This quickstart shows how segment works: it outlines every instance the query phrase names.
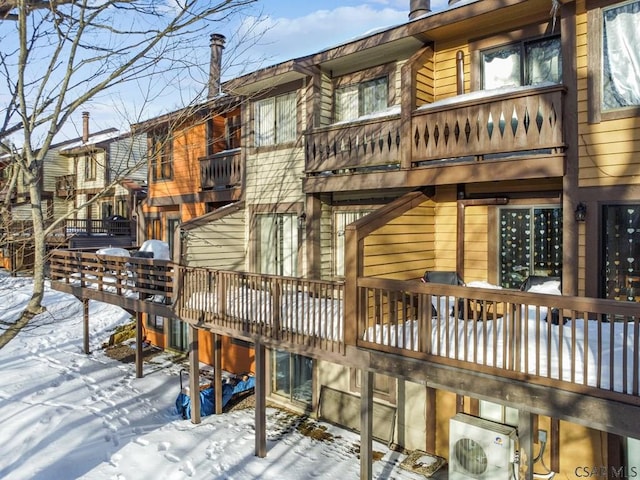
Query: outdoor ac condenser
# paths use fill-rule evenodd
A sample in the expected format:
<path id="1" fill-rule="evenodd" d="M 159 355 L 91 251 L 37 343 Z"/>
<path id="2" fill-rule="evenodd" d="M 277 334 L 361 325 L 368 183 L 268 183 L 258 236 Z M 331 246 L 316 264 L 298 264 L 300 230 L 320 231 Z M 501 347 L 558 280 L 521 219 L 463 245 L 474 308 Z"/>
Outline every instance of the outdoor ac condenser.
<path id="1" fill-rule="evenodd" d="M 516 428 L 465 414 L 459 413 L 450 419 L 449 462 L 449 480 L 467 480 L 471 479 L 486 480 L 511 480 L 513 472 L 513 464 L 515 456 Z"/>

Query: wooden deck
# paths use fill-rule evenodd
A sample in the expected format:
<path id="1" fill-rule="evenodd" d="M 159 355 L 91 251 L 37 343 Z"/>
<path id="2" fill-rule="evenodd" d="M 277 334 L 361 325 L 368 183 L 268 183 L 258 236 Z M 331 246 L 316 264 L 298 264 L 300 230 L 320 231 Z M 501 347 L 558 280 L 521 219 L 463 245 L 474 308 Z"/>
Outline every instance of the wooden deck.
<path id="1" fill-rule="evenodd" d="M 52 288 L 120 306 L 134 312 L 147 312 L 180 318 L 196 328 L 281 349 L 417 382 L 463 394 L 496 401 L 622 435 L 635 436 L 640 429 L 640 385 L 640 321 L 637 304 L 592 298 L 547 295 L 508 290 L 462 287 L 365 277 L 357 278 L 356 298 L 349 298 L 344 283 L 184 267 L 165 261 L 105 256 L 80 251 L 58 250 L 51 257 Z M 552 311 L 557 312 L 558 324 L 550 322 Z M 434 316 L 431 306 L 437 306 Z"/>

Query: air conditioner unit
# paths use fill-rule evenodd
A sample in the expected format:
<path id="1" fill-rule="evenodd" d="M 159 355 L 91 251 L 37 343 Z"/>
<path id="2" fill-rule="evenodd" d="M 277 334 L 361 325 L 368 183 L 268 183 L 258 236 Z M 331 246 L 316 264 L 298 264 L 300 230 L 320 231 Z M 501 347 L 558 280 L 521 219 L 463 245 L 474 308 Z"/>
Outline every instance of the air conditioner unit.
<path id="1" fill-rule="evenodd" d="M 487 480 L 511 480 L 513 473 L 513 464 L 515 457 L 515 444 L 517 436 L 516 429 L 513 427 L 465 414 L 459 413 L 450 419 L 449 462 L 449 480 L 466 480 L 470 479 Z"/>

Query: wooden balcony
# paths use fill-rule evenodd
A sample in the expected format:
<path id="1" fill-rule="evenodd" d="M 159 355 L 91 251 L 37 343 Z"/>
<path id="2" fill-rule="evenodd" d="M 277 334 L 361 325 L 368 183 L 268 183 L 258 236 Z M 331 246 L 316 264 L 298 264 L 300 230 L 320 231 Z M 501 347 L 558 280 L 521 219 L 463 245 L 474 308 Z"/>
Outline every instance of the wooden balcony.
<path id="1" fill-rule="evenodd" d="M 563 101 L 564 87 L 559 84 L 506 90 L 469 93 L 420 107 L 411 113 L 410 132 L 401 131 L 401 115 L 397 114 L 314 129 L 305 136 L 306 176 L 313 177 L 360 173 L 384 173 L 395 178 L 398 170 L 405 172 L 430 165 L 432 161 L 455 160 L 467 160 L 471 163 L 491 158 L 517 159 L 524 157 L 539 157 L 562 154 L 565 147 L 563 135 Z M 401 185 L 407 181 L 395 180 Z"/>
<path id="2" fill-rule="evenodd" d="M 176 299 L 175 310 L 178 318 L 221 332 L 250 339 L 261 338 L 275 344 L 283 344 L 295 349 L 307 349 L 326 352 L 343 353 L 345 348 L 343 303 L 344 299 L 344 286 L 342 282 L 333 282 L 239 272 L 179 267 L 179 294 Z"/>
<path id="3" fill-rule="evenodd" d="M 465 370 L 471 370 L 491 375 L 640 406 L 640 320 L 637 303 L 591 298 L 537 294 L 503 289 L 472 288 L 373 278 L 358 278 L 358 309 L 357 332 L 365 332 L 355 341 L 359 347 L 409 357 Z"/>
<path id="4" fill-rule="evenodd" d="M 144 259 L 100 256 L 92 253 L 59 250 L 53 252 L 50 263 L 53 288 L 115 304 L 136 311 L 150 311 L 150 303 L 160 304 L 173 315 L 206 330 L 276 346 L 289 351 L 308 353 L 317 358 L 336 359 L 342 364 L 362 364 L 362 352 L 399 358 L 474 375 L 479 374 L 541 388 L 548 388 L 640 408 L 640 320 L 637 303 L 590 298 L 547 295 L 509 290 L 452 286 L 366 277 L 357 278 L 356 299 L 346 299 L 344 283 L 176 266 L 169 262 Z M 384 365 L 384 374 L 403 375 L 393 371 L 395 361 Z M 346 311 L 351 309 L 356 318 L 347 318 Z"/>
<path id="5" fill-rule="evenodd" d="M 79 298 L 88 298 L 120 306 L 128 310 L 168 316 L 172 314 L 168 306 L 173 301 L 173 290 L 175 265 L 168 261 L 124 256 L 102 255 L 87 251 L 57 249 L 52 251 L 49 258 L 50 276 L 53 287 L 57 290 L 72 294 Z"/>
<path id="6" fill-rule="evenodd" d="M 69 198 L 75 195 L 76 187 L 76 175 L 71 174 L 69 175 L 59 176 L 55 178 L 55 193 L 57 197 L 65 198 Z"/>
<path id="7" fill-rule="evenodd" d="M 342 173 L 346 170 L 360 171 L 384 169 L 398 169 L 400 165 L 400 147 L 401 143 L 400 120 L 400 113 L 394 115 L 368 120 L 335 125 L 328 127 L 316 129 L 306 135 L 305 147 L 306 171 L 307 175 L 314 175 L 328 173 Z"/>
<path id="8" fill-rule="evenodd" d="M 230 189 L 242 186 L 244 174 L 244 170 L 241 159 L 240 150 L 236 149 L 211 155 L 200 159 L 201 177 L 201 186 L 202 190 L 219 190 Z"/>
<path id="9" fill-rule="evenodd" d="M 533 154 L 563 149 L 563 104 L 562 99 L 564 88 L 560 85 L 540 87 L 529 87 L 506 92 L 463 95 L 448 101 L 427 105 L 413 112 L 411 129 L 412 137 L 411 162 L 414 167 L 425 161 L 471 157 L 477 160 L 490 155 L 505 155 L 529 152 Z"/>

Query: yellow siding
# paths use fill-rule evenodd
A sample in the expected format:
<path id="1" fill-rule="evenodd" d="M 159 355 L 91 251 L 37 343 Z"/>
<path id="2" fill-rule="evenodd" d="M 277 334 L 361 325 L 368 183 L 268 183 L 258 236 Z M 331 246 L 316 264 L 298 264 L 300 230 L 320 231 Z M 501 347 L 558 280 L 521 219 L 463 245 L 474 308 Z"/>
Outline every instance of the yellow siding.
<path id="1" fill-rule="evenodd" d="M 579 146 L 579 183 L 580 187 L 609 186 L 631 184 L 637 184 L 640 178 L 640 125 L 636 117 L 614 120 L 604 120 L 595 124 L 588 124 L 588 102 L 598 102 L 600 99 L 590 99 L 587 90 L 588 66 L 590 60 L 588 56 L 588 48 L 587 15 L 585 9 L 584 2 L 580 0 L 577 4 L 578 13 L 577 18 L 577 48 L 576 55 L 578 82 Z"/>
<path id="2" fill-rule="evenodd" d="M 365 239 L 364 276 L 381 276 L 397 279 L 415 279 L 420 278 L 425 270 L 433 267 L 434 261 L 435 224 L 434 209 L 429 201 L 400 216 L 374 232 Z"/>

